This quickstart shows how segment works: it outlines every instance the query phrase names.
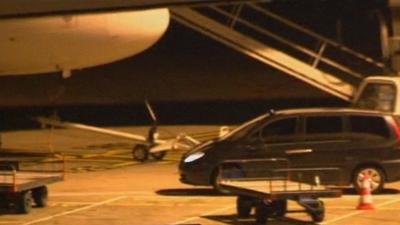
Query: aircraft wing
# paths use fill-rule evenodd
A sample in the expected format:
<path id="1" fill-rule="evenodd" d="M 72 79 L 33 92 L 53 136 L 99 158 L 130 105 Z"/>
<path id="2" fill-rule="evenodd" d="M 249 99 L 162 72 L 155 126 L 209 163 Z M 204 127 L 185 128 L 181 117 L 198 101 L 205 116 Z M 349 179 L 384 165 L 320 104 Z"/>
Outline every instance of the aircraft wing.
<path id="1" fill-rule="evenodd" d="M 107 11 L 126 10 L 139 9 L 162 8 L 176 6 L 189 6 L 215 4 L 228 4 L 255 1 L 257 0 L 233 0 L 229 1 L 223 0 L 144 0 L 98 0 L 35 0 L 34 2 L 31 0 L 0 0 L 0 18 L 15 17 L 27 16 L 48 15 L 71 14 L 75 13 L 94 12 Z M 263 1 L 268 1 L 266 0 L 258 0 L 258 2 Z"/>

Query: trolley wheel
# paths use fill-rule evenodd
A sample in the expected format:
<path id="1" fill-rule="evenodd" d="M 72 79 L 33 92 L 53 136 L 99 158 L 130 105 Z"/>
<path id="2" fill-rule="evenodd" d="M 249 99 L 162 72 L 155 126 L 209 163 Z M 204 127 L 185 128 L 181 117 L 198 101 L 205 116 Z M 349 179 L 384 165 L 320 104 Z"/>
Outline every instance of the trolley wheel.
<path id="1" fill-rule="evenodd" d="M 167 153 L 167 151 L 162 151 L 158 152 L 150 153 L 150 154 L 154 159 L 158 160 L 162 160 L 165 156 Z"/>
<path id="2" fill-rule="evenodd" d="M 256 225 L 262 225 L 266 224 L 267 221 L 270 214 L 270 209 L 271 209 L 269 205 L 268 205 L 263 201 L 259 201 L 256 206 L 255 214 L 256 220 Z"/>
<path id="3" fill-rule="evenodd" d="M 25 192 L 18 193 L 15 200 L 15 205 L 17 213 L 26 214 L 30 212 L 32 208 L 32 203 L 33 201 L 31 191 L 23 191 Z"/>
<path id="4" fill-rule="evenodd" d="M 147 146 L 145 145 L 135 145 L 132 150 L 132 155 L 134 160 L 140 161 L 142 162 L 147 160 L 149 155 L 149 150 Z"/>
<path id="5" fill-rule="evenodd" d="M 323 201 L 319 200 L 318 199 L 315 203 L 311 204 L 310 205 L 311 208 L 307 210 L 313 221 L 314 222 L 321 222 L 324 220 L 325 216 L 325 207 Z"/>
<path id="6" fill-rule="evenodd" d="M 237 213 L 239 218 L 246 218 L 250 217 L 251 212 L 252 208 L 254 205 L 254 199 L 251 197 L 239 195 L 237 198 L 236 207 L 237 205 Z"/>
<path id="7" fill-rule="evenodd" d="M 318 223 L 323 221 L 325 217 L 325 211 L 323 211 L 316 213 L 312 213 L 311 215 L 313 222 L 314 222 Z"/>
<path id="8" fill-rule="evenodd" d="M 46 186 L 41 186 L 43 187 L 39 187 L 32 190 L 32 194 L 33 200 L 37 207 L 45 207 L 47 205 L 48 195 L 48 190 Z"/>
<path id="9" fill-rule="evenodd" d="M 284 217 L 287 211 L 287 200 L 285 199 L 281 199 L 277 200 L 274 200 L 271 202 L 271 206 L 273 210 L 274 214 L 275 217 L 280 218 Z"/>

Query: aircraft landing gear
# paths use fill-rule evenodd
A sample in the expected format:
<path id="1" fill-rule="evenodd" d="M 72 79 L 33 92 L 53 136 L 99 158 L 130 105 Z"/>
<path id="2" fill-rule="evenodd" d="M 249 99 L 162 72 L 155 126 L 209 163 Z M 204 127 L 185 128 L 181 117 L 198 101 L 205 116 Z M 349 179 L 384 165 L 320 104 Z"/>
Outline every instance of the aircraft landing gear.
<path id="1" fill-rule="evenodd" d="M 138 144 L 139 145 L 135 145 L 132 150 L 132 155 L 133 159 L 142 162 L 148 160 L 149 156 L 149 155 L 156 160 L 162 160 L 165 156 L 167 152 L 168 151 L 162 151 L 158 152 L 150 153 L 150 146 Z"/>

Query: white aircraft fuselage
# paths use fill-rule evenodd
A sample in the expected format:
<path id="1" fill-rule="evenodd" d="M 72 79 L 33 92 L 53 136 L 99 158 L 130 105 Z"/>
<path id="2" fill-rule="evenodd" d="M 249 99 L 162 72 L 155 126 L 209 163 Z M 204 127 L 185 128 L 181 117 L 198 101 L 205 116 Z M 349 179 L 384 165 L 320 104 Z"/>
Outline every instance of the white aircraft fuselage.
<path id="1" fill-rule="evenodd" d="M 168 26 L 170 18 L 168 9 L 152 9 L 150 10 L 134 10 L 130 11 L 58 16 L 6 19 L 0 20 L 0 29 L 2 33 L 0 37 L 0 76 L 13 75 L 22 75 L 55 72 L 63 72 L 63 76 L 70 76 L 70 71 L 105 64 L 129 57 L 139 53 L 156 43 L 166 30 Z"/>

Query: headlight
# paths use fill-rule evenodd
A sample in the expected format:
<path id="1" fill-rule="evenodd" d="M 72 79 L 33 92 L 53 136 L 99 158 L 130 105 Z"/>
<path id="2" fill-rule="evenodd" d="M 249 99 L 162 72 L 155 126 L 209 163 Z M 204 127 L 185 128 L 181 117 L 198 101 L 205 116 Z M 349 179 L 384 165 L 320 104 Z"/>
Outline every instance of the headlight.
<path id="1" fill-rule="evenodd" d="M 205 155 L 205 153 L 203 152 L 197 152 L 195 153 L 190 155 L 184 159 L 184 162 L 187 163 L 192 162 L 199 159 Z"/>

